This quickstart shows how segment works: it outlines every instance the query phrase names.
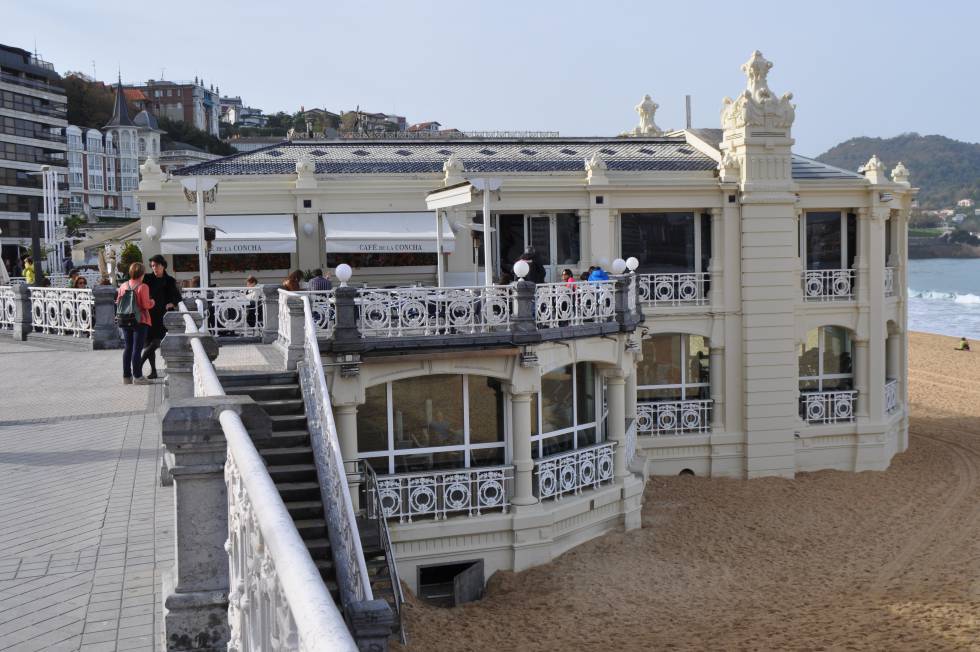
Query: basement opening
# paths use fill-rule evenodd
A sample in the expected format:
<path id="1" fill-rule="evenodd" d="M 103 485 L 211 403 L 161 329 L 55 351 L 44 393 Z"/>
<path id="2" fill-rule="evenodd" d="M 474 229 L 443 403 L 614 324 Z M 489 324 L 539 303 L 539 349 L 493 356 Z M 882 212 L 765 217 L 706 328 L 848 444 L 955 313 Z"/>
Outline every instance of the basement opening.
<path id="1" fill-rule="evenodd" d="M 485 584 L 484 563 L 481 559 L 471 561 L 418 567 L 418 579 L 419 597 L 432 605 L 448 608 L 483 598 Z"/>

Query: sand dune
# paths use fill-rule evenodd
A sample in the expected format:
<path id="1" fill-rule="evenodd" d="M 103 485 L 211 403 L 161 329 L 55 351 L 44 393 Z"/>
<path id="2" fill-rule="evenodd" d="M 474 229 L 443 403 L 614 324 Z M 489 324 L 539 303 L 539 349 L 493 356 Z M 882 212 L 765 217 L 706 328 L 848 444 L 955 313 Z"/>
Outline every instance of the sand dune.
<path id="1" fill-rule="evenodd" d="M 660 650 L 664 649 L 799 650 L 980 650 L 980 352 L 953 352 L 954 338 L 912 333 L 910 354 L 912 421 L 909 451 L 897 457 L 888 471 L 853 474 L 829 471 L 799 474 L 795 480 L 764 479 L 747 482 L 686 477 L 652 478 L 647 486 L 641 531 L 611 533 L 581 546 L 548 565 L 519 574 L 499 573 L 491 579 L 485 600 L 453 609 L 439 609 L 413 601 L 406 608 L 410 650 Z"/>

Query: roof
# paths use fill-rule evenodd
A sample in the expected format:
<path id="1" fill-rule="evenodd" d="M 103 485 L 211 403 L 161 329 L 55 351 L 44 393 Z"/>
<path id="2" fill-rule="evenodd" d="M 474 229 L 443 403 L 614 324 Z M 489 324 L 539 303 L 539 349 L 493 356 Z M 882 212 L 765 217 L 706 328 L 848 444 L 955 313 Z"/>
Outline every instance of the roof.
<path id="1" fill-rule="evenodd" d="M 136 220 L 110 230 L 99 230 L 89 237 L 72 246 L 75 248 L 83 250 L 102 245 L 106 242 L 130 240 L 136 238 L 140 233 L 140 219 Z"/>
<path id="2" fill-rule="evenodd" d="M 180 141 L 170 141 L 169 143 L 161 146 L 161 151 L 189 150 L 206 153 L 203 149 L 194 145 Z"/>
<path id="3" fill-rule="evenodd" d="M 446 159 L 452 154 L 463 162 L 466 172 L 473 173 L 541 172 L 576 172 L 585 170 L 585 161 L 598 153 L 611 171 L 712 171 L 717 165 L 713 159 L 691 147 L 682 137 L 662 138 L 585 138 L 513 139 L 367 140 L 285 142 L 183 168 L 173 174 L 251 175 L 295 174 L 296 161 L 304 154 L 313 158 L 317 174 L 404 174 L 441 173 Z"/>
<path id="4" fill-rule="evenodd" d="M 147 96 L 143 92 L 143 91 L 137 88 L 125 88 L 124 93 L 127 100 L 133 102 L 143 101 L 147 101 Z"/>
<path id="5" fill-rule="evenodd" d="M 146 110 L 142 110 L 133 118 L 133 122 L 136 126 L 148 129 L 160 131 L 159 125 L 156 117 L 151 114 Z"/>
<path id="6" fill-rule="evenodd" d="M 135 126 L 130 118 L 124 92 L 123 91 L 121 79 L 116 87 L 115 99 L 113 113 L 112 117 L 105 127 L 114 127 Z"/>

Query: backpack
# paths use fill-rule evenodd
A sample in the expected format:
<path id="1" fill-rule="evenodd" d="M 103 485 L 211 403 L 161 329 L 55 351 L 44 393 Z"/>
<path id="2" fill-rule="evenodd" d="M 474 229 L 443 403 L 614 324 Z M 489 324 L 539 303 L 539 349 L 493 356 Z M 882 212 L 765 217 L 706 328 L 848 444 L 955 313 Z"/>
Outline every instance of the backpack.
<path id="1" fill-rule="evenodd" d="M 128 287 L 118 301 L 116 307 L 115 322 L 118 327 L 125 328 L 133 328 L 138 325 L 140 318 L 140 311 L 137 303 L 136 294 L 129 283 Z"/>

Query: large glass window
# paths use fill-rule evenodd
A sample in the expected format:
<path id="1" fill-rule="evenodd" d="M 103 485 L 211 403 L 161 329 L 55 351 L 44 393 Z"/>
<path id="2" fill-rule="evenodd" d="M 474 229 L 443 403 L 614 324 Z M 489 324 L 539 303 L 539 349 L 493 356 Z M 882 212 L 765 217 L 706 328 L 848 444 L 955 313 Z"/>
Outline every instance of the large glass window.
<path id="1" fill-rule="evenodd" d="M 513 264 L 517 261 L 528 246 L 533 247 L 546 271 L 546 281 L 556 281 L 561 267 L 574 267 L 578 265 L 581 257 L 580 244 L 580 228 L 578 216 L 573 213 L 559 213 L 551 215 L 502 214 L 497 216 L 499 226 L 498 249 L 497 253 L 501 271 L 511 273 Z"/>
<path id="2" fill-rule="evenodd" d="M 635 257 L 641 262 L 637 271 L 641 273 L 667 273 L 706 272 L 711 251 L 710 232 L 710 220 L 700 215 L 688 212 L 670 212 L 666 213 L 622 213 L 621 218 L 621 249 L 623 258 Z"/>
<path id="3" fill-rule="evenodd" d="M 704 399 L 710 398 L 709 351 L 708 340 L 702 336 L 679 334 L 660 334 L 644 339 L 642 344 L 643 360 L 637 365 L 637 401 L 674 401 Z"/>
<path id="4" fill-rule="evenodd" d="M 592 363 L 582 362 L 552 370 L 541 376 L 541 393 L 532 397 L 532 458 L 537 458 L 591 445 L 599 441 L 598 398 L 602 396 L 600 382 Z"/>
<path id="5" fill-rule="evenodd" d="M 842 327 L 826 326 L 811 330 L 807 334 L 806 343 L 800 347 L 799 358 L 799 386 L 801 391 L 816 391 L 849 390 L 853 389 L 852 344 L 849 332 Z"/>
<path id="6" fill-rule="evenodd" d="M 805 214 L 804 239 L 806 270 L 847 269 L 852 268 L 856 250 L 856 216 L 839 211 L 825 212 L 807 212 Z"/>
<path id="7" fill-rule="evenodd" d="M 400 380 L 367 389 L 365 404 L 358 408 L 358 457 L 365 459 L 380 473 L 401 473 L 470 467 L 499 465 L 504 463 L 504 406 L 501 384 L 495 379 L 479 376 L 443 374 Z"/>

